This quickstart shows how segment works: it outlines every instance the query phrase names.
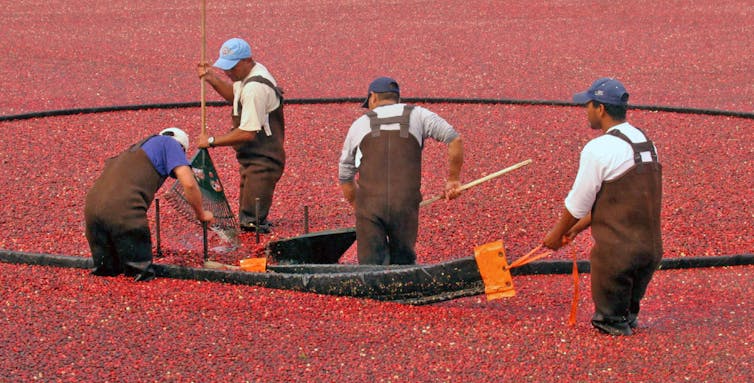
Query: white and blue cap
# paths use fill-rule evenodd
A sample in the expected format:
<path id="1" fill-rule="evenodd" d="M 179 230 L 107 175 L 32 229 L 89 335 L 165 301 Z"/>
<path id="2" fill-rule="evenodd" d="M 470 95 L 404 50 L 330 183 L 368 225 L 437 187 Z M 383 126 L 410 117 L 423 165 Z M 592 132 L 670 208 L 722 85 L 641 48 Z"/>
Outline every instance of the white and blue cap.
<path id="1" fill-rule="evenodd" d="M 590 101 L 596 101 L 604 104 L 619 105 L 627 105 L 629 96 L 625 88 L 621 82 L 612 78 L 600 78 L 591 85 L 588 90 L 578 93 L 573 96 L 573 102 L 580 104 L 585 104 Z"/>
<path id="2" fill-rule="evenodd" d="M 230 70 L 241 60 L 251 57 L 251 48 L 247 42 L 240 38 L 231 38 L 222 45 L 219 52 L 219 59 L 212 65 L 223 70 Z"/>
<path id="3" fill-rule="evenodd" d="M 183 147 L 184 151 L 188 151 L 189 147 L 189 138 L 187 134 L 182 130 L 176 127 L 171 127 L 163 130 L 159 133 L 160 135 L 169 136 L 173 138 Z"/>
<path id="4" fill-rule="evenodd" d="M 400 89 L 397 81 L 389 77 L 378 77 L 370 83 L 368 90 L 367 98 L 362 105 L 364 108 L 368 108 L 369 97 L 371 93 L 395 93 L 400 97 Z"/>

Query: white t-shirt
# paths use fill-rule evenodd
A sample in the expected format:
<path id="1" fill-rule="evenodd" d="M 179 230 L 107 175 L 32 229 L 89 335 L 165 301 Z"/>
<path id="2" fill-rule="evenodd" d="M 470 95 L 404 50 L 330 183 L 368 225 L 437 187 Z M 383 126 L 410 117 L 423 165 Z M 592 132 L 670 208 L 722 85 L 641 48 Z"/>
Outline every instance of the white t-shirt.
<path id="1" fill-rule="evenodd" d="M 269 113 L 273 111 L 279 107 L 280 102 L 274 90 L 265 84 L 253 81 L 243 86 L 243 81 L 235 81 L 233 85 L 234 98 L 233 105 L 233 115 L 238 116 L 237 104 L 240 98 L 242 105 L 243 105 L 239 129 L 246 131 L 259 131 L 263 129 L 268 136 L 271 135 L 269 124 Z M 261 76 L 267 79 L 276 86 L 278 85 L 265 66 L 257 62 L 244 80 L 254 76 Z"/>
<path id="2" fill-rule="evenodd" d="M 579 169 L 572 188 L 565 200 L 565 207 L 575 218 L 580 219 L 587 215 L 591 210 L 603 182 L 615 179 L 634 166 L 634 155 L 632 147 L 622 139 L 608 134 L 604 134 L 587 143 L 581 153 Z M 648 140 L 638 129 L 625 122 L 610 128 L 607 132 L 618 130 L 635 143 L 644 142 Z M 651 153 L 642 151 L 641 156 L 642 162 L 652 162 Z"/>

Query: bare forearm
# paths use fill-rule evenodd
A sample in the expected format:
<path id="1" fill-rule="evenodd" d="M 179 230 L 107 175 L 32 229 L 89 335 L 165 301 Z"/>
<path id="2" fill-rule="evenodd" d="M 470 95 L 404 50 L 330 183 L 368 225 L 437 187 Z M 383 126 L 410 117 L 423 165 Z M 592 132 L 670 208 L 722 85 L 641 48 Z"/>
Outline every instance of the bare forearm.
<path id="1" fill-rule="evenodd" d="M 193 184 L 188 186 L 189 187 L 184 186 L 184 194 L 188 202 L 194 211 L 197 219 L 201 219 L 203 211 L 202 202 L 202 196 L 197 184 Z"/>
<path id="2" fill-rule="evenodd" d="M 230 146 L 250 141 L 255 139 L 257 133 L 255 132 L 246 131 L 236 128 L 226 134 L 219 136 L 215 136 L 213 146 Z M 208 139 L 209 135 L 207 134 L 199 134 L 197 141 L 197 146 L 200 148 L 205 148 L 209 147 Z"/>
<path id="3" fill-rule="evenodd" d="M 464 159 L 464 154 L 463 143 L 461 137 L 459 136 L 448 144 L 449 169 L 448 176 L 448 181 L 460 181 L 460 175 Z"/>
<path id="4" fill-rule="evenodd" d="M 559 219 L 555 225 L 546 236 L 543 241 L 543 244 L 550 249 L 556 250 L 564 245 L 563 240 L 565 234 L 579 221 L 565 208 L 564 208 Z"/>
<path id="5" fill-rule="evenodd" d="M 355 199 L 355 191 L 356 187 L 354 182 L 352 180 L 351 182 L 347 182 L 341 183 L 341 189 L 343 193 L 344 198 L 346 199 L 349 204 L 354 205 Z"/>
<path id="6" fill-rule="evenodd" d="M 570 230 L 571 231 L 577 233 L 581 232 L 587 228 L 591 225 L 591 217 L 592 219 L 591 212 L 579 220 Z"/>
<path id="7" fill-rule="evenodd" d="M 201 220 L 203 215 L 202 196 L 197 183 L 193 175 L 193 172 L 189 166 L 180 166 L 174 169 L 174 173 L 183 188 L 184 194 L 187 201 L 194 211 L 197 218 Z"/>
<path id="8" fill-rule="evenodd" d="M 217 93 L 227 101 L 232 102 L 234 97 L 233 88 L 232 84 L 227 82 L 222 79 L 212 71 L 208 71 L 203 77 L 206 82 L 210 84 Z"/>

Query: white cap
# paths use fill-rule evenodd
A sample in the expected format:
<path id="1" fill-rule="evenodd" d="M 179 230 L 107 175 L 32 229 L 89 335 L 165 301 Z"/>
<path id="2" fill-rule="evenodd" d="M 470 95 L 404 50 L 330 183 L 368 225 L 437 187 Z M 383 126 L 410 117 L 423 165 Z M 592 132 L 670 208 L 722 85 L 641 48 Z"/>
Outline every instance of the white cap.
<path id="1" fill-rule="evenodd" d="M 172 127 L 164 129 L 160 133 L 160 135 L 164 135 L 173 137 L 177 141 L 181 144 L 185 151 L 188 151 L 189 147 L 189 138 L 187 134 L 182 130 L 176 127 Z"/>

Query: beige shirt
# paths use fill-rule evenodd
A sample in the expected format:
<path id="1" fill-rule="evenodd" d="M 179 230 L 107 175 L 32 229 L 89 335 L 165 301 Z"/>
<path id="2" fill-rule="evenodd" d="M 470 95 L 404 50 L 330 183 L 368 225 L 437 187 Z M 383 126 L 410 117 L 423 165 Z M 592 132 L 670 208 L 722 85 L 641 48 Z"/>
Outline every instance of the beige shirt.
<path id="1" fill-rule="evenodd" d="M 238 117 L 238 101 L 240 100 L 242 107 L 241 117 L 239 129 L 246 131 L 251 131 L 256 132 L 263 129 L 268 136 L 271 135 L 269 124 L 269 113 L 273 111 L 279 107 L 280 102 L 274 90 L 268 86 L 264 84 L 252 81 L 243 86 L 243 81 L 236 81 L 233 85 L 234 98 L 233 105 L 233 115 Z M 276 82 L 265 66 L 257 62 L 244 80 L 254 76 L 262 76 L 277 86 Z"/>

